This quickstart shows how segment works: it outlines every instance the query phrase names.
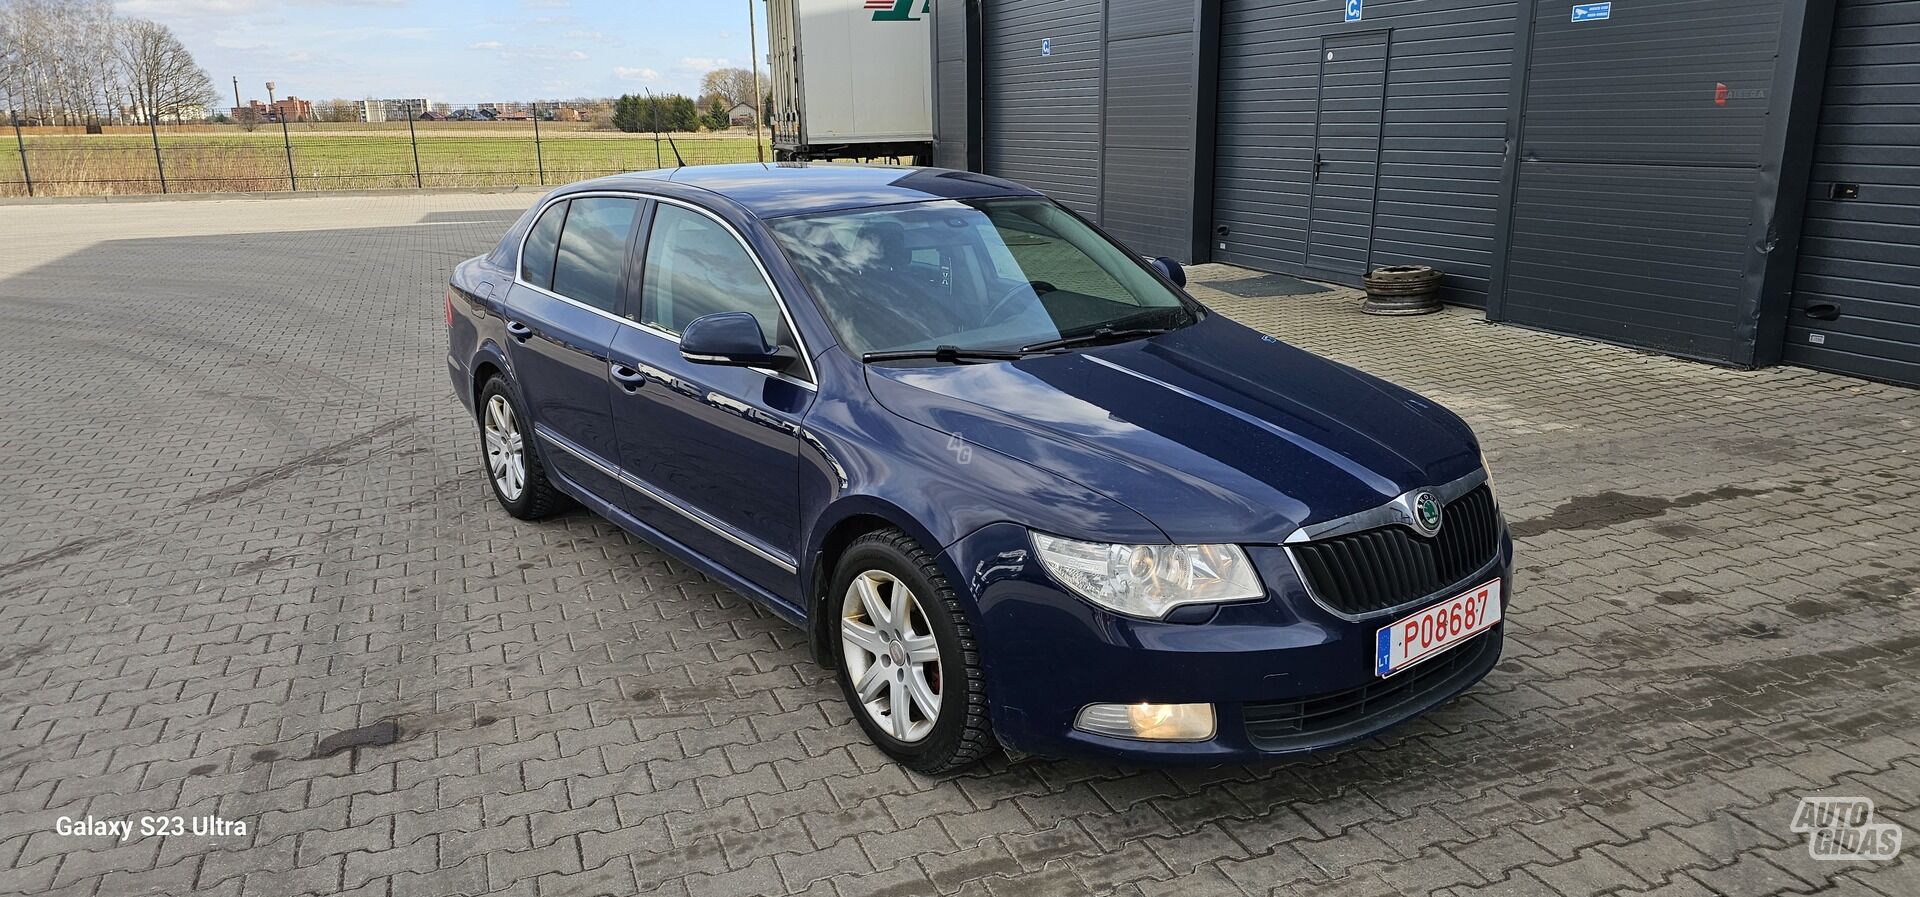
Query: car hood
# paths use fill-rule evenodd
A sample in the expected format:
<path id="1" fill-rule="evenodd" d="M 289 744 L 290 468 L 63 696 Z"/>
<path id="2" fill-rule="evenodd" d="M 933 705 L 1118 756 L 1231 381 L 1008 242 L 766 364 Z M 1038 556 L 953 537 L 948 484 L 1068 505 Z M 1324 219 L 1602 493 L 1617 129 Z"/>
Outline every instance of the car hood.
<path id="1" fill-rule="evenodd" d="M 1190 327 L 1146 340 L 1007 363 L 918 367 L 867 366 L 867 383 L 878 401 L 895 414 L 1076 481 L 1138 511 L 1176 542 L 1280 542 L 1297 527 L 1376 507 L 1414 488 L 1444 484 L 1476 470 L 1480 462 L 1474 436 L 1455 415 L 1406 390 L 1265 336 L 1215 314 Z"/>

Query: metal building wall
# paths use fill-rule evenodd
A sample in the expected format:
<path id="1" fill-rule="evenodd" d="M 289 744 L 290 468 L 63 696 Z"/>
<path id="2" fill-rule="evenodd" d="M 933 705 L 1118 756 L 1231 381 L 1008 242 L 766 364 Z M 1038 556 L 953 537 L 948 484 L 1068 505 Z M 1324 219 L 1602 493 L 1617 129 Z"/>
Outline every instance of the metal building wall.
<path id="1" fill-rule="evenodd" d="M 1834 26 L 1822 109 L 1783 358 L 1794 364 L 1920 386 L 1920 0 L 1841 0 Z"/>
<path id="2" fill-rule="evenodd" d="M 1100 223 L 1139 254 L 1192 259 L 1195 182 L 1195 142 L 1198 126 L 1195 101 L 1197 4 L 1150 0 L 1108 0 L 1102 120 Z"/>
<path id="3" fill-rule="evenodd" d="M 986 173 L 1026 183 L 1090 218 L 1099 215 L 1101 106 L 1103 46 L 1103 3 L 1084 0 L 987 0 L 983 5 L 982 39 L 986 88 L 983 97 L 983 166 Z"/>
<path id="4" fill-rule="evenodd" d="M 980 101 L 982 66 L 979 49 L 980 0 L 948 0 L 932 7 L 935 138 L 933 165 L 958 170 L 978 170 L 981 164 Z"/>
<path id="5" fill-rule="evenodd" d="M 1226 0 L 1221 14 L 1212 259 L 1255 268 L 1356 283 L 1361 268 L 1396 263 L 1428 263 L 1444 271 L 1443 299 L 1460 304 L 1484 305 L 1495 243 L 1516 35 L 1515 3 L 1484 0 L 1368 0 L 1357 23 L 1344 21 L 1342 4 L 1325 0 Z M 1337 67 L 1354 53 L 1384 53 L 1383 69 L 1323 70 L 1329 50 Z M 1316 201 L 1314 167 L 1317 136 L 1329 161 L 1322 174 L 1336 190 Z M 1361 137 L 1370 124 L 1378 135 L 1370 142 Z"/>

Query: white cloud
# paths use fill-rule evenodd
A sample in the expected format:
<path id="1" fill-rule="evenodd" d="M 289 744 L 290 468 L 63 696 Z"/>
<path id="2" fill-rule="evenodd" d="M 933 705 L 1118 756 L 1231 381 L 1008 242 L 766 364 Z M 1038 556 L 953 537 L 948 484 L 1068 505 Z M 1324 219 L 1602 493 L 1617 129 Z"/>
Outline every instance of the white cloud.
<path id="1" fill-rule="evenodd" d="M 501 50 L 505 48 L 504 42 L 490 40 L 477 42 L 470 44 L 468 49 L 483 50 Z"/>
<path id="2" fill-rule="evenodd" d="M 685 69 L 698 70 L 702 72 L 713 69 L 727 67 L 731 61 L 724 57 L 682 57 L 678 62 L 678 66 Z"/>
<path id="3" fill-rule="evenodd" d="M 646 82 L 658 81 L 662 74 L 655 69 L 643 67 L 637 68 L 623 66 L 614 68 L 615 77 L 622 80 L 638 80 Z"/>

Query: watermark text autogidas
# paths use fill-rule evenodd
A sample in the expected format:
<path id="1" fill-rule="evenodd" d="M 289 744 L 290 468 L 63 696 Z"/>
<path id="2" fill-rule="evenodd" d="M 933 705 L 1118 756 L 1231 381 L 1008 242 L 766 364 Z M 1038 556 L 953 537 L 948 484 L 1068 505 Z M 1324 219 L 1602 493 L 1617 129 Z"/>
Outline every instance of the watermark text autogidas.
<path id="1" fill-rule="evenodd" d="M 1792 832 L 1807 835 L 1809 855 L 1815 860 L 1890 860 L 1899 854 L 1903 838 L 1903 829 L 1895 823 L 1874 821 L 1875 808 L 1871 799 L 1863 797 L 1834 797 L 1813 796 L 1801 798 L 1789 826 Z"/>

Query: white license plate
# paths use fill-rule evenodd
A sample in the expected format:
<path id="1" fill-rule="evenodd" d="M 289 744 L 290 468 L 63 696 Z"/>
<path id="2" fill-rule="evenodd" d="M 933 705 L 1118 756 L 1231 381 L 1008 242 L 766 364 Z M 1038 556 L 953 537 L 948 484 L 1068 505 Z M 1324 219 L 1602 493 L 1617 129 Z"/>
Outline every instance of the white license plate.
<path id="1" fill-rule="evenodd" d="M 1440 654 L 1501 621 L 1500 580 L 1494 580 L 1448 600 L 1422 610 L 1378 630 L 1376 638 L 1376 675 L 1383 677 L 1390 676 Z"/>

